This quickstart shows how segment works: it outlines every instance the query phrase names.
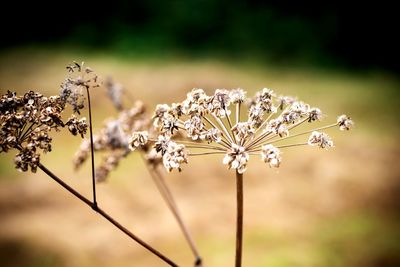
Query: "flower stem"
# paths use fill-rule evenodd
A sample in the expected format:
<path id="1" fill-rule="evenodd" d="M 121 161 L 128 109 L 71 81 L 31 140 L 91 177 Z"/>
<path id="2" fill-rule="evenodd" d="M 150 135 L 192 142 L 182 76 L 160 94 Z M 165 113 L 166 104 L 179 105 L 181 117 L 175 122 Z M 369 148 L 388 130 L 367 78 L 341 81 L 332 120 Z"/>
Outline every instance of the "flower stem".
<path id="1" fill-rule="evenodd" d="M 195 257 L 195 264 L 194 266 L 198 267 L 202 266 L 202 260 L 199 254 L 198 250 L 192 237 L 190 233 L 183 220 L 177 205 L 169 188 L 165 181 L 164 176 L 160 172 L 157 167 L 152 168 L 146 163 L 150 173 L 155 183 L 161 194 L 175 218 L 185 238 L 189 245 L 192 252 Z"/>
<path id="2" fill-rule="evenodd" d="M 97 206 L 96 194 L 96 188 L 95 173 L 94 154 L 93 134 L 92 125 L 91 105 L 90 98 L 89 87 L 86 87 L 87 94 L 88 98 L 88 102 L 89 118 L 89 129 L 90 139 L 91 155 L 91 159 L 92 177 L 92 181 L 93 201 L 93 205 L 96 206 Z"/>
<path id="3" fill-rule="evenodd" d="M 178 266 L 178 265 L 155 249 L 153 247 L 146 243 L 126 228 L 100 208 L 88 199 L 82 195 L 59 178 L 43 165 L 39 162 L 38 167 L 61 186 L 90 207 L 99 214 L 120 230 L 125 234 L 145 248 L 168 264 L 170 266 Z"/>
<path id="4" fill-rule="evenodd" d="M 237 214 L 236 235 L 236 248 L 235 263 L 235 267 L 241 267 L 242 257 L 242 252 L 243 230 L 243 174 L 236 171 L 236 175 L 237 195 Z"/>

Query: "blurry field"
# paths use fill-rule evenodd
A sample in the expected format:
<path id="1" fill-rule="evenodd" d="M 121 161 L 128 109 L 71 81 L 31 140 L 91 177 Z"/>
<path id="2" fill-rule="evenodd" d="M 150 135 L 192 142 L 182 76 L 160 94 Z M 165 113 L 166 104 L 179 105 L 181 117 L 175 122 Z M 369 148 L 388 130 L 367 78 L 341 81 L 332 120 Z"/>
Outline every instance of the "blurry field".
<path id="1" fill-rule="evenodd" d="M 8 89 L 22 92 L 31 89 L 48 94 L 57 94 L 65 73 L 64 66 L 72 60 L 84 61 L 103 77 L 109 75 L 126 87 L 135 99 L 143 99 L 152 110 L 156 104 L 181 101 L 192 87 L 201 87 L 210 93 L 216 88 L 244 88 L 250 95 L 264 87 L 273 88 L 277 93 L 294 95 L 327 113 L 326 124 L 336 120 L 336 116 L 346 112 L 357 122 L 353 132 L 330 131 L 336 147 L 329 151 L 306 147 L 284 151 L 284 164 L 277 170 L 271 169 L 254 156 L 245 175 L 245 221 L 244 266 L 284 267 L 288 266 L 317 267 L 400 266 L 400 224 L 399 217 L 400 171 L 399 120 L 398 116 L 400 81 L 385 73 L 358 73 L 264 66 L 232 61 L 173 59 L 117 59 L 107 55 L 85 55 L 38 50 L 28 50 L 0 54 L 0 89 L 2 94 Z M 85 206 L 66 192 L 40 171 L 36 174 L 16 172 L 12 162 L 13 154 L 0 155 L 0 266 L 108 266 L 163 266 L 162 262 L 123 235 Z M 192 158 L 182 173 L 174 173 L 168 176 L 168 181 L 204 258 L 205 266 L 232 266 L 234 257 L 235 209 L 235 186 L 234 173 L 222 165 L 222 157 Z M 131 155 L 111 176 L 108 183 L 99 186 L 99 201 L 101 206 L 140 236 L 183 266 L 192 266 L 191 254 L 172 216 L 156 190 L 138 155 Z M 90 177 L 89 166 L 77 173 L 73 173 L 71 159 L 80 142 L 79 138 L 61 134 L 54 137 L 54 151 L 42 158 L 44 163 L 67 182 L 90 197 Z M 103 119 L 115 113 L 103 89 L 93 92 L 95 116 L 95 129 L 101 127 Z"/>

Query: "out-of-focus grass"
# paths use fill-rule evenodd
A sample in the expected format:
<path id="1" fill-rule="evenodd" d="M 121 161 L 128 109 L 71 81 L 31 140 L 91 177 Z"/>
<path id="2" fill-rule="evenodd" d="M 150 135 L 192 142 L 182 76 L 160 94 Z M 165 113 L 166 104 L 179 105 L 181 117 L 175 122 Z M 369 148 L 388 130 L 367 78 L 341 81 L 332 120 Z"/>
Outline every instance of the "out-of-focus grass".
<path id="1" fill-rule="evenodd" d="M 398 215 L 399 178 L 399 148 L 398 141 L 399 127 L 397 114 L 399 82 L 396 78 L 383 73 L 364 73 L 336 72 L 314 69 L 278 68 L 231 61 L 177 59 L 123 60 L 106 55 L 86 55 L 70 52 L 28 50 L 3 53 L 0 57 L 0 90 L 12 89 L 21 93 L 29 89 L 38 90 L 47 94 L 57 94 L 65 74 L 64 65 L 73 60 L 84 60 L 103 77 L 109 75 L 126 86 L 134 98 L 145 100 L 150 110 L 158 103 L 179 102 L 192 87 L 200 87 L 209 92 L 216 88 L 228 88 L 243 87 L 251 95 L 262 87 L 270 87 L 283 94 L 291 94 L 322 109 L 327 115 L 325 122 L 336 121 L 336 115 L 347 112 L 356 122 L 356 129 L 348 133 L 331 131 L 337 147 L 328 152 L 311 148 L 284 150 L 284 162 L 278 171 L 271 169 L 256 158 L 252 159 L 245 180 L 245 233 L 244 260 L 245 266 L 268 266 L 275 267 L 298 266 L 332 267 L 347 266 L 398 266 L 400 262 Z M 13 169 L 12 154 L 0 156 L 0 240 L 10 242 L 26 252 L 40 247 L 44 254 L 34 254 L 53 259 L 45 262 L 51 266 L 162 266 L 159 260 L 129 240 L 65 192 L 43 174 L 18 173 Z M 183 172 L 169 175 L 168 179 L 184 216 L 198 241 L 206 266 L 232 266 L 234 254 L 235 198 L 233 172 L 225 170 L 220 157 L 193 158 Z M 129 156 L 111 176 L 107 184 L 99 185 L 99 199 L 102 206 L 141 236 L 184 266 L 190 266 L 192 260 L 190 253 L 175 223 L 155 189 L 138 155 Z M 73 172 L 70 159 L 81 141 L 64 133 L 54 136 L 54 151 L 43 157 L 43 162 L 68 182 L 90 197 L 90 172 L 87 164 L 79 173 Z M 95 117 L 94 128 L 99 129 L 104 118 L 116 114 L 103 89 L 92 93 Z M 0 256 L 7 259 L 10 267 L 16 250 Z M 33 267 L 37 260 L 29 260 L 19 265 Z M 101 160 L 100 154 L 95 161 Z"/>

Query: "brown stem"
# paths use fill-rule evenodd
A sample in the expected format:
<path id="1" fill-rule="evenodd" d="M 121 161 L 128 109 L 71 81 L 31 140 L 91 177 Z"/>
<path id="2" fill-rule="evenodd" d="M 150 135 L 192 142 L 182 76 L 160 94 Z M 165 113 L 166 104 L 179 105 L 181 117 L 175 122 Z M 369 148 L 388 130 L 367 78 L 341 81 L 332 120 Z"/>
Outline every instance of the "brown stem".
<path id="1" fill-rule="evenodd" d="M 104 211 L 92 202 L 59 178 L 48 169 L 39 162 L 38 167 L 61 186 L 90 207 L 124 233 L 149 251 L 161 259 L 165 262 L 170 266 L 174 266 L 174 267 L 178 266 L 178 265 L 145 242 L 138 237 L 114 219 Z"/>
<path id="2" fill-rule="evenodd" d="M 242 251 L 243 229 L 243 174 L 242 174 L 237 171 L 236 172 L 237 196 L 237 215 L 236 236 L 236 250 L 235 263 L 235 267 L 241 267 L 242 257 Z"/>
<path id="3" fill-rule="evenodd" d="M 173 214 L 182 232 L 190 247 L 195 258 L 195 266 L 199 267 L 202 266 L 202 260 L 200 256 L 194 241 L 190 233 L 183 220 L 177 205 L 169 188 L 165 181 L 164 176 L 158 171 L 157 167 L 150 169 L 149 165 L 146 164 L 151 174 L 154 181 L 165 201 L 167 205 Z"/>
<path id="4" fill-rule="evenodd" d="M 92 181 L 93 201 L 93 205 L 96 206 L 97 206 L 96 194 L 96 188 L 95 173 L 94 154 L 93 132 L 92 127 L 92 121 L 91 106 L 89 89 L 87 86 L 86 88 L 88 100 L 89 120 L 89 127 L 90 141 L 91 155 L 91 159 L 92 177 Z"/>

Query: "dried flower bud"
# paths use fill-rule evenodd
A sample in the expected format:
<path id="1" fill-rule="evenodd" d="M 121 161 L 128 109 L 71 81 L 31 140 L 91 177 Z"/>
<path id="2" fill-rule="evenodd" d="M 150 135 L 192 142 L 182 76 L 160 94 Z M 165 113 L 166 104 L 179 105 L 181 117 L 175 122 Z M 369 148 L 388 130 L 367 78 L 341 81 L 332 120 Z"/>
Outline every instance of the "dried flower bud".
<path id="1" fill-rule="evenodd" d="M 134 132 L 129 142 L 129 149 L 133 151 L 138 148 L 145 145 L 148 141 L 148 132 L 146 131 L 142 131 L 138 132 Z"/>
<path id="2" fill-rule="evenodd" d="M 346 115 L 342 115 L 338 117 L 337 122 L 339 126 L 339 129 L 343 131 L 345 130 L 349 130 L 354 126 L 354 122 L 351 119 L 351 118 Z"/>
<path id="3" fill-rule="evenodd" d="M 243 90 L 239 88 L 237 89 L 231 90 L 229 93 L 229 95 L 231 103 L 235 104 L 239 103 L 243 103 L 245 100 L 246 96 L 246 92 Z"/>
<path id="4" fill-rule="evenodd" d="M 278 168 L 280 166 L 281 160 L 280 154 L 281 154 L 280 150 L 274 146 L 270 144 L 262 146 L 262 154 L 261 152 L 262 159 L 264 162 L 269 164 L 271 166 L 269 167 L 274 167 Z"/>
<path id="5" fill-rule="evenodd" d="M 78 118 L 74 115 L 72 115 L 68 120 L 66 123 L 70 132 L 74 135 L 80 134 L 82 138 L 83 138 L 86 133 L 88 126 L 86 122 L 86 118 L 82 117 L 84 118 L 76 119 Z"/>
<path id="6" fill-rule="evenodd" d="M 188 161 L 187 152 L 186 154 L 185 146 L 181 144 L 179 144 L 179 145 L 172 141 L 169 141 L 167 149 L 163 156 L 163 163 L 165 168 L 170 172 L 174 169 L 179 169 L 177 170 L 181 171 L 181 164 L 183 163 L 187 163 Z"/>
<path id="7" fill-rule="evenodd" d="M 228 165 L 230 170 L 231 169 L 235 169 L 240 173 L 244 173 L 246 170 L 247 163 L 249 159 L 249 154 L 246 152 L 244 147 L 236 145 L 237 144 L 232 144 L 232 148 L 230 150 L 225 156 L 223 160 L 223 164 Z"/>
<path id="8" fill-rule="evenodd" d="M 318 146 L 321 148 L 326 148 L 333 147 L 333 142 L 327 134 L 321 132 L 313 131 L 310 136 L 308 142 L 309 145 L 314 146 Z"/>

